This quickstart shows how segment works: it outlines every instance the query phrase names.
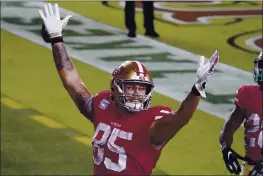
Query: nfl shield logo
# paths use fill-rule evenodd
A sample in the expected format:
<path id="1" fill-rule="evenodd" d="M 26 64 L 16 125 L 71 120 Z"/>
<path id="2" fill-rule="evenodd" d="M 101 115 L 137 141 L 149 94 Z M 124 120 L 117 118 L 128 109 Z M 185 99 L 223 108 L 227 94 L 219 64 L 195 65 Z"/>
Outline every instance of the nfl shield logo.
<path id="1" fill-rule="evenodd" d="M 100 108 L 104 110 L 107 108 L 110 102 L 104 99 L 102 100 L 101 101 L 99 105 Z"/>

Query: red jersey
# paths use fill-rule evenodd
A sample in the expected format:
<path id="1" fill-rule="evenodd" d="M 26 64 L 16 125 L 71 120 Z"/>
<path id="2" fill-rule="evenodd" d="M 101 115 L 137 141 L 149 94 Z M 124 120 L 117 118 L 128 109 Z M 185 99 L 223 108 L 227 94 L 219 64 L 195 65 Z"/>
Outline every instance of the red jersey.
<path id="1" fill-rule="evenodd" d="M 262 93 L 259 88 L 261 86 L 257 85 L 245 85 L 240 88 L 237 92 L 235 99 L 235 104 L 245 112 L 245 122 L 244 120 L 245 134 L 244 139 L 245 141 L 244 146 L 245 144 L 246 155 L 256 161 L 262 159 L 261 153 L 262 145 L 262 122 L 263 118 L 262 111 L 263 106 L 262 105 L 263 102 L 262 97 Z"/>
<path id="2" fill-rule="evenodd" d="M 109 91 L 102 91 L 93 98 L 93 120 L 95 131 L 92 141 L 93 146 L 94 174 L 97 175 L 150 175 L 158 160 L 162 149 L 164 147 L 165 143 L 160 146 L 153 146 L 150 141 L 149 133 L 149 129 L 152 123 L 166 114 L 173 112 L 170 108 L 163 106 L 156 106 L 143 111 L 137 112 L 133 115 L 120 115 L 114 103 L 111 99 Z"/>

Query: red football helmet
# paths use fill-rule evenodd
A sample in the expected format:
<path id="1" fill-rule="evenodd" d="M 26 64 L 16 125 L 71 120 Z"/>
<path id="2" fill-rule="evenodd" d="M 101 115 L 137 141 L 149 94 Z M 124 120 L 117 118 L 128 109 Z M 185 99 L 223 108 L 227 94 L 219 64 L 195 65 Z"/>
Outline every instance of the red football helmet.
<path id="1" fill-rule="evenodd" d="M 134 112 L 148 109 L 151 103 L 151 101 L 154 85 L 153 83 L 151 74 L 145 66 L 141 63 L 137 61 L 125 61 L 118 67 L 114 70 L 112 74 L 112 78 L 110 84 L 112 99 L 113 100 L 118 104 L 123 107 L 124 107 L 129 111 Z M 125 83 L 134 84 L 142 84 L 146 86 L 146 94 L 144 95 L 130 95 L 132 94 L 128 95 L 124 91 L 124 84 L 127 84 Z M 127 99 L 132 99 L 131 98 L 136 101 L 130 101 Z"/>

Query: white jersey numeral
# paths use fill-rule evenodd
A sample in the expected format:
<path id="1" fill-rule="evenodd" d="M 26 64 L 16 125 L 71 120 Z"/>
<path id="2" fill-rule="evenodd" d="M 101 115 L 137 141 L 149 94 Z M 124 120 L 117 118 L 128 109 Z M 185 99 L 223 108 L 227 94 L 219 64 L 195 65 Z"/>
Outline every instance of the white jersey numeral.
<path id="1" fill-rule="evenodd" d="M 262 127 L 260 123 L 260 118 L 258 114 L 253 114 L 249 117 L 248 121 L 249 120 L 253 121 L 252 128 L 248 129 L 247 132 L 252 133 L 254 133 L 258 131 L 260 127 L 261 128 Z M 255 147 L 256 145 L 256 141 L 257 143 L 261 148 L 262 146 L 262 130 L 259 134 L 258 139 L 254 138 L 249 138 L 249 143 L 250 147 Z"/>
<path id="2" fill-rule="evenodd" d="M 258 144 L 262 149 L 263 145 L 263 141 L 262 143 L 263 136 L 263 134 L 262 130 L 259 134 L 258 139 Z"/>
<path id="3" fill-rule="evenodd" d="M 108 125 L 103 123 L 99 123 L 96 129 L 93 139 L 92 139 L 94 154 L 93 160 L 96 165 L 100 165 L 103 160 L 104 160 L 104 164 L 106 168 L 117 172 L 121 172 L 122 171 L 126 168 L 127 156 L 126 152 L 124 148 L 115 144 L 115 141 L 118 137 L 122 139 L 128 140 L 132 140 L 132 137 L 133 133 L 123 131 L 119 129 L 115 128 L 114 127 L 111 134 L 111 127 Z M 113 162 L 110 158 L 106 157 L 104 159 L 104 146 L 107 141 L 107 149 L 111 151 L 112 152 L 117 153 L 119 154 L 118 163 Z M 100 131 L 103 132 L 102 138 L 98 139 L 97 138 Z"/>
<path id="4" fill-rule="evenodd" d="M 100 123 L 97 127 L 93 138 L 92 139 L 93 149 L 95 153 L 97 148 L 97 155 L 94 155 L 93 158 L 95 164 L 100 165 L 103 160 L 104 150 L 105 149 L 100 146 L 103 146 L 106 142 L 106 141 L 110 134 L 111 130 L 110 126 L 107 125 L 103 123 Z M 104 132 L 103 133 L 102 137 L 100 139 L 96 139 L 97 136 L 100 131 Z"/>

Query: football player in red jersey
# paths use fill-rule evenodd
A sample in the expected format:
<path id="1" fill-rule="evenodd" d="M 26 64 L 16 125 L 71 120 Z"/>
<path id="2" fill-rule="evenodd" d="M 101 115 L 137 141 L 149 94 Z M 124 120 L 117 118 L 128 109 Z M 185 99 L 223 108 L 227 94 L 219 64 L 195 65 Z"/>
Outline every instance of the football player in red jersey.
<path id="1" fill-rule="evenodd" d="M 110 83 L 110 90 L 103 91 L 94 96 L 90 92 L 81 79 L 76 69 L 66 51 L 62 36 L 62 30 L 66 25 L 71 16 L 67 16 L 61 21 L 58 4 L 54 4 L 54 9 L 51 4 L 44 5 L 44 12 L 39 8 L 39 13 L 44 23 L 45 30 L 51 43 L 52 47 L 53 56 L 61 81 L 82 114 L 90 120 L 94 125 L 95 132 L 92 141 L 93 149 L 94 175 L 150 175 L 160 155 L 162 149 L 165 145 L 191 118 L 199 102 L 201 96 L 206 97 L 204 88 L 208 77 L 213 71 L 219 59 L 219 53 L 216 49 L 209 62 L 205 64 L 203 55 L 200 59 L 200 63 L 197 70 L 195 83 L 187 97 L 183 101 L 178 111 L 173 111 L 169 107 L 163 106 L 158 106 L 150 107 L 153 90 L 154 86 L 151 75 L 147 68 L 141 63 L 137 61 L 126 61 L 113 71 Z"/>
<path id="2" fill-rule="evenodd" d="M 262 130 L 263 116 L 262 112 L 263 104 L 262 94 L 263 84 L 262 78 L 263 60 L 263 56 L 262 51 L 259 56 L 255 59 L 254 64 L 254 69 L 253 73 L 254 77 L 254 81 L 258 84 L 250 85 L 245 85 L 239 88 L 236 94 L 234 102 L 235 108 L 231 114 L 229 119 L 225 123 L 221 132 L 220 139 L 220 143 L 222 147 L 223 158 L 225 162 L 227 169 L 232 173 L 243 175 L 262 175 L 262 167 L 263 169 L 262 160 L 262 141 L 263 135 Z M 231 147 L 233 140 L 233 136 L 236 130 L 240 127 L 243 122 L 245 129 L 244 144 L 246 153 L 246 157 L 249 162 L 243 161 L 242 166 L 242 171 L 237 159 L 238 155 Z M 249 161 L 253 160 L 253 162 Z"/>

